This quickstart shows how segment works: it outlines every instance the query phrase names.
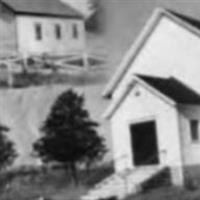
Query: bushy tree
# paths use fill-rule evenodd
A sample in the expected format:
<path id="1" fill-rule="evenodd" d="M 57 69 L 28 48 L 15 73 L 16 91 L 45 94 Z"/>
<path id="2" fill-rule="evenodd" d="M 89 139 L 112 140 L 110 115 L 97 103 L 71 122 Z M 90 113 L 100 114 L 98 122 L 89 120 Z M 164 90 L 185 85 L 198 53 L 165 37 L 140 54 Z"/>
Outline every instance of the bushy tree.
<path id="1" fill-rule="evenodd" d="M 6 168 L 8 166 L 12 164 L 17 155 L 15 150 L 14 147 L 14 143 L 8 139 L 8 137 L 3 133 L 8 131 L 10 130 L 6 127 L 2 125 L 0 125 L 0 170 L 2 170 Z"/>
<path id="2" fill-rule="evenodd" d="M 38 155 L 44 162 L 48 162 L 55 161 L 63 164 L 67 168 L 71 168 L 72 175 L 75 181 L 77 181 L 77 164 L 83 163 L 87 164 L 95 161 L 96 160 L 101 159 L 106 151 L 103 139 L 97 134 L 96 129 L 98 125 L 97 123 L 91 120 L 88 111 L 84 107 L 84 100 L 83 96 L 79 95 L 72 90 L 68 90 L 60 95 L 55 102 L 51 109 L 50 113 L 44 123 L 41 129 L 42 133 L 43 133 L 41 137 L 34 145 L 34 149 Z"/>
<path id="3" fill-rule="evenodd" d="M 98 10 L 99 6 L 99 4 L 100 0 L 87 0 L 86 3 L 87 1 L 87 6 L 90 11 L 93 12 L 97 10 Z"/>
<path id="4" fill-rule="evenodd" d="M 89 31 L 97 33 L 101 33 L 103 31 L 103 27 L 105 22 L 104 16 L 105 18 L 104 8 L 102 4 L 101 0 L 88 0 L 88 7 L 90 11 L 91 15 L 90 16 L 86 21 L 86 29 Z"/>

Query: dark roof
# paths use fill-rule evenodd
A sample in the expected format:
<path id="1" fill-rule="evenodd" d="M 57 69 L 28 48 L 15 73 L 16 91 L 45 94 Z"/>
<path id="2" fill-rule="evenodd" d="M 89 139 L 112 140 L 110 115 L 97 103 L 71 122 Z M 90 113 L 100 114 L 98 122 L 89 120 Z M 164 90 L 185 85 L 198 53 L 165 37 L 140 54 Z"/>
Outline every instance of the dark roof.
<path id="1" fill-rule="evenodd" d="M 200 95 L 198 94 L 193 90 L 178 80 L 172 77 L 168 78 L 162 78 L 147 76 L 141 75 L 137 75 L 138 77 L 149 85 L 176 102 L 182 104 L 200 104 Z"/>
<path id="2" fill-rule="evenodd" d="M 76 18 L 80 18 L 82 17 L 80 13 L 72 8 L 68 5 L 64 3 L 63 3 L 59 0 L 3 0 L 1 1 L 15 13 L 18 14 L 38 15 L 41 16 L 46 16 L 65 17 Z"/>
<path id="3" fill-rule="evenodd" d="M 200 29 L 200 20 L 194 18 L 183 14 L 181 14 L 175 11 L 168 9 L 167 10 L 168 12 L 179 18 L 183 21 L 184 21 L 189 24 L 198 29 Z"/>

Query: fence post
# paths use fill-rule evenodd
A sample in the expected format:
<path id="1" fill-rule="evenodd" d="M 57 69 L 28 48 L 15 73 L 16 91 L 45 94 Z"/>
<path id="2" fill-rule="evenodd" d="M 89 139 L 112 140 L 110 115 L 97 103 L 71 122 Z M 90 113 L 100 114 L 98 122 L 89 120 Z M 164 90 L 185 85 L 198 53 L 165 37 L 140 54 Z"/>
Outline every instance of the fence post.
<path id="1" fill-rule="evenodd" d="M 12 66 L 11 61 L 7 61 L 7 65 L 8 75 L 7 79 L 9 88 L 10 87 L 13 87 L 14 80 L 13 82 Z"/>
<path id="2" fill-rule="evenodd" d="M 22 57 L 22 61 L 23 73 L 26 73 L 28 70 L 28 55 L 27 54 L 23 54 Z"/>
<path id="3" fill-rule="evenodd" d="M 83 60 L 84 66 L 87 70 L 90 66 L 88 59 L 88 53 L 87 52 L 83 52 Z"/>

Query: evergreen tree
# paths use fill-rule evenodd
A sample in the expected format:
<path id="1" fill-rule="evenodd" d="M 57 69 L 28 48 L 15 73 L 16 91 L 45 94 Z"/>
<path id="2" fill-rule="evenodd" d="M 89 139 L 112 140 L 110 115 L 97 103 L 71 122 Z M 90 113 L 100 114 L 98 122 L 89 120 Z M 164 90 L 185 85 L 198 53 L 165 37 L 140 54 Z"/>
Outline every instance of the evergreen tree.
<path id="1" fill-rule="evenodd" d="M 91 14 L 89 18 L 86 21 L 86 29 L 89 31 L 97 33 L 101 33 L 103 30 L 105 23 L 104 15 L 105 15 L 101 0 L 88 0 L 88 9 L 89 9 Z"/>
<path id="2" fill-rule="evenodd" d="M 97 135 L 96 129 L 98 125 L 97 123 L 91 120 L 88 111 L 84 107 L 84 100 L 83 96 L 80 96 L 73 91 L 69 90 L 60 95 L 55 102 L 51 110 L 49 115 L 45 121 L 41 129 L 43 134 L 41 138 L 34 144 L 34 149 L 44 162 L 48 162 L 55 161 L 63 164 L 66 168 L 70 168 L 74 179 L 77 183 L 77 165 L 81 163 L 87 164 L 92 163 L 97 160 L 102 158 L 106 151 L 103 139 Z"/>
<path id="3" fill-rule="evenodd" d="M 8 131 L 10 130 L 6 127 L 2 125 L 0 125 L 0 170 L 2 170 L 6 168 L 8 166 L 12 164 L 17 155 L 15 150 L 14 147 L 14 143 L 8 139 L 8 137 L 3 133 Z"/>

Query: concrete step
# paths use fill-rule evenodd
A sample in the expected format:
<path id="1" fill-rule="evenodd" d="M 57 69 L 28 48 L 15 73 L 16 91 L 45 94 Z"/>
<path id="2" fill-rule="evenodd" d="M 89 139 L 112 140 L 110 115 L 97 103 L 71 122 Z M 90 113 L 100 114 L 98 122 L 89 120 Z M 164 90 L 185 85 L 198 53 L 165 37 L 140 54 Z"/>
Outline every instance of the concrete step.
<path id="1" fill-rule="evenodd" d="M 103 198 L 107 198 L 113 196 L 115 196 L 119 198 L 117 199 L 122 199 L 128 195 L 137 193 L 142 190 L 141 189 L 141 185 L 147 180 L 159 172 L 162 168 L 163 167 L 158 167 L 151 166 L 149 167 L 144 167 L 138 168 L 134 170 L 127 170 L 122 173 L 116 174 L 113 175 L 105 179 L 100 183 L 95 186 L 92 190 L 88 192 L 88 194 L 82 197 L 81 200 L 95 200 Z"/>

